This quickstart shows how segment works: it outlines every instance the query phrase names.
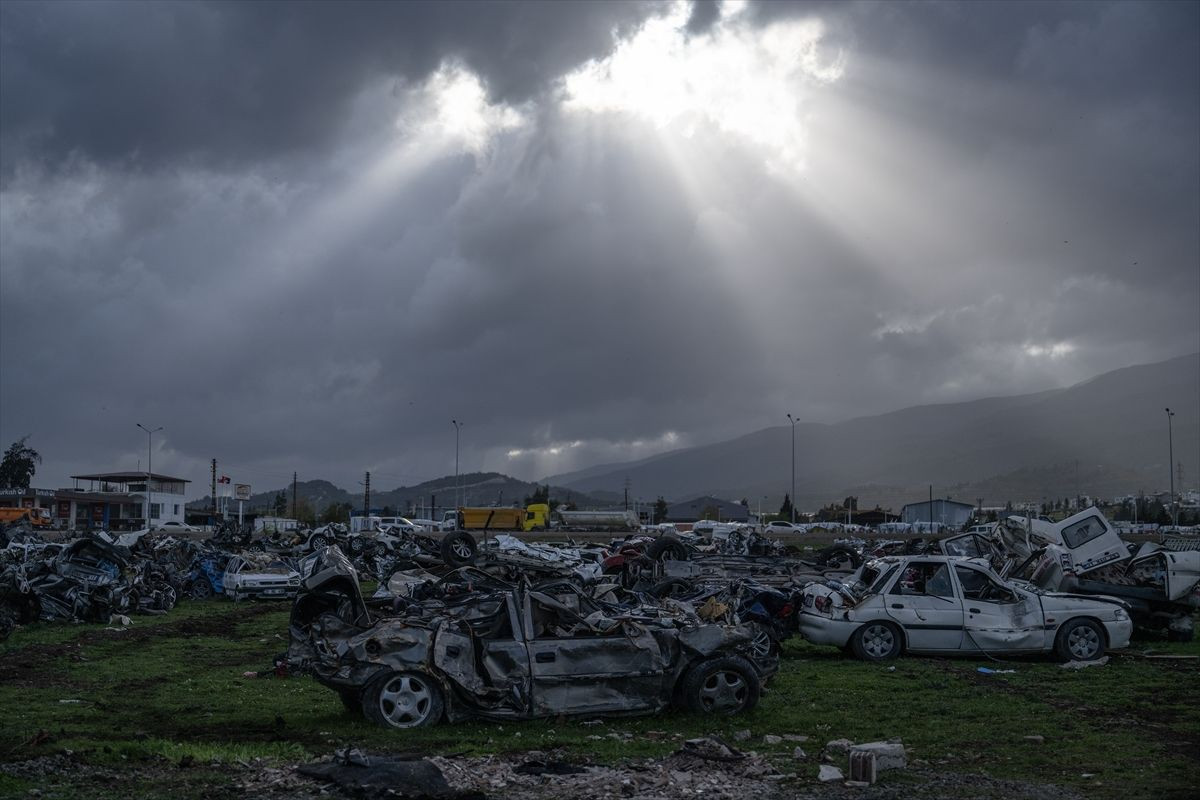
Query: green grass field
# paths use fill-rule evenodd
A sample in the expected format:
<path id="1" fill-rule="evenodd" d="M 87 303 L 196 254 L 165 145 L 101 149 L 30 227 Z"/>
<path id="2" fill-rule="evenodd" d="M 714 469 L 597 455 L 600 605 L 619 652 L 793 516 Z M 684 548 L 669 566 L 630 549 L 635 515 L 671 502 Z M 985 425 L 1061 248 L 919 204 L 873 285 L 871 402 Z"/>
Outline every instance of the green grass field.
<path id="1" fill-rule="evenodd" d="M 243 678 L 243 671 L 269 669 L 273 656 L 286 648 L 286 605 L 187 602 L 165 617 L 138 617 L 126 630 L 108 630 L 102 625 L 35 625 L 17 631 L 0 649 L 0 762 L 15 762 L 68 750 L 85 763 L 105 768 L 114 776 L 102 783 L 70 776 L 19 779 L 0 776 L 0 795 L 23 796 L 36 787 L 43 797 L 234 797 L 231 774 L 219 765 L 258 758 L 289 764 L 351 744 L 375 751 L 478 754 L 561 747 L 574 757 L 612 763 L 626 757 L 664 755 L 679 747 L 679 738 L 751 729 L 753 750 L 775 754 L 805 781 L 814 780 L 816 757 L 825 741 L 841 738 L 863 741 L 900 737 L 915 767 L 1066 786 L 1089 798 L 1180 797 L 1194 794 L 1200 757 L 1200 661 L 1150 660 L 1134 655 L 1150 647 L 1161 653 L 1200 655 L 1198 644 L 1141 643 L 1105 666 L 1073 671 L 1044 660 L 1018 660 L 1001 665 L 986 661 L 903 658 L 886 667 L 856 662 L 835 650 L 793 641 L 786 647 L 783 668 L 754 712 L 736 718 L 708 718 L 672 713 L 589 726 L 563 719 L 525 723 L 445 725 L 410 733 L 382 730 L 344 711 L 336 695 L 306 678 Z M 767 733 L 808 735 L 807 762 L 791 761 L 791 742 L 768 748 L 760 740 Z M 1011 675 L 981 675 L 979 666 L 1016 669 Z M 627 742 L 603 737 L 610 731 L 634 734 Z M 885 781 L 905 782 L 913 775 L 887 772 Z M 182 759 L 196 767 L 174 769 Z"/>

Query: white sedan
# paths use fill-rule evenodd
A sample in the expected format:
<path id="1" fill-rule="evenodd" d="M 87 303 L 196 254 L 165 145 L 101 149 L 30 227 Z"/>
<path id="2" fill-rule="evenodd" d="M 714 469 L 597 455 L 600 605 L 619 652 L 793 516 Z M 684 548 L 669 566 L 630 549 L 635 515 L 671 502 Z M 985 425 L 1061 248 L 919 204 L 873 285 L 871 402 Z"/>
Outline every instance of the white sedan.
<path id="1" fill-rule="evenodd" d="M 224 593 L 235 601 L 251 598 L 274 599 L 283 599 L 294 597 L 299 590 L 300 576 L 299 572 L 285 561 L 268 557 L 258 558 L 248 555 L 232 557 L 227 564 L 223 578 Z"/>
<path id="2" fill-rule="evenodd" d="M 890 557 L 868 562 L 844 583 L 833 581 L 811 583 L 803 589 L 798 622 L 802 635 L 813 643 L 834 645 L 850 650 L 859 658 L 873 662 L 893 658 L 902 652 L 979 654 L 1052 653 L 1064 661 L 1089 661 L 1101 658 L 1106 650 L 1127 647 L 1133 626 L 1123 601 L 1111 597 L 1045 592 L 1025 582 L 1005 581 L 980 561 L 942 556 Z"/>
<path id="3" fill-rule="evenodd" d="M 801 533 L 805 530 L 801 526 L 785 521 L 773 521 L 766 524 L 763 529 L 763 533 L 767 535 L 777 535 L 787 533 Z"/>

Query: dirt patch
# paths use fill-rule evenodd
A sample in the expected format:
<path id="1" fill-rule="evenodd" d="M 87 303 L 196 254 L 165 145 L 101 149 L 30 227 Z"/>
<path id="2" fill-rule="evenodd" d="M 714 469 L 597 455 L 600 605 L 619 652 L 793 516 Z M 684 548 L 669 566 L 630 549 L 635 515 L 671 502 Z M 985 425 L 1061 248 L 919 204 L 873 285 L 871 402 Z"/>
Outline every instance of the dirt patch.
<path id="1" fill-rule="evenodd" d="M 802 800 L 898 800 L 920 796 L 932 800 L 958 800 L 963 797 L 1021 800 L 1082 800 L 1078 792 L 1054 785 L 995 779 L 979 774 L 907 770 L 889 774 L 884 783 L 869 787 L 848 787 L 840 782 L 817 783 L 815 763 L 780 769 L 753 753 L 732 761 L 715 761 L 682 751 L 659 759 L 632 759 L 613 766 L 563 761 L 560 753 L 531 752 L 499 756 L 430 758 L 454 790 L 496 800 L 557 800 L 566 796 L 576 800 L 610 800 L 615 797 L 641 800 L 703 797 L 707 800 L 798 798 Z M 224 785 L 207 785 L 203 796 L 217 800 L 252 797 L 264 800 L 314 800 L 350 796 L 334 786 L 300 775 L 296 765 L 272 766 L 256 762 L 225 765 L 169 762 L 164 759 L 121 767 L 120 771 L 90 766 L 77 757 L 62 754 L 0 765 L 0 773 L 35 781 L 44 788 L 73 784 L 104 785 L 205 780 L 199 771 L 220 768 Z"/>

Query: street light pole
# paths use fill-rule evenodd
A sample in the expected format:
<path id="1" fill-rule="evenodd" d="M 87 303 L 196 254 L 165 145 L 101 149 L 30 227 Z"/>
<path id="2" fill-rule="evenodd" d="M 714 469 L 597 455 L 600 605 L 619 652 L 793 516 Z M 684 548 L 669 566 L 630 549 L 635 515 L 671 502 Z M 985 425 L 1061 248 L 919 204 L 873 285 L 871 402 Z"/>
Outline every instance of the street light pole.
<path id="1" fill-rule="evenodd" d="M 463 423 L 453 419 L 451 423 L 455 426 L 456 436 L 455 461 L 455 501 L 456 527 L 461 528 L 462 521 L 457 519 L 457 513 L 461 503 L 459 484 L 459 447 L 460 435 L 459 433 Z"/>
<path id="2" fill-rule="evenodd" d="M 1172 513 L 1172 523 L 1173 527 L 1178 527 L 1177 510 L 1174 482 L 1173 436 L 1172 427 L 1172 418 L 1175 414 L 1167 407 L 1165 411 L 1167 415 L 1169 436 L 1169 459 L 1168 468 L 1170 479 L 1170 498 Z"/>
<path id="3" fill-rule="evenodd" d="M 148 531 L 151 526 L 152 484 L 152 439 L 153 433 L 163 430 L 162 426 L 152 429 L 150 429 L 140 423 L 136 423 L 137 427 L 148 433 L 148 450 L 147 469 L 146 492 L 147 497 L 146 501 L 145 516 L 146 527 Z"/>
<path id="4" fill-rule="evenodd" d="M 795 426 L 798 421 L 789 412 L 786 416 L 791 424 L 791 493 L 790 497 L 791 515 L 790 521 L 794 526 L 796 517 L 795 504 L 796 504 L 795 489 Z"/>

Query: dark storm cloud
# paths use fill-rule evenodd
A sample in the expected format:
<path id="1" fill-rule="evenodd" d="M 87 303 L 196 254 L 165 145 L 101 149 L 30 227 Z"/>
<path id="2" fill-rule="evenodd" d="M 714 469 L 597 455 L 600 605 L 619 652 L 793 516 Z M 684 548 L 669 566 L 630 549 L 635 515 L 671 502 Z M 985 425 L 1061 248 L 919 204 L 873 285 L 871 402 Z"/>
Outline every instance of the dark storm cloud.
<path id="1" fill-rule="evenodd" d="M 283 485 L 293 469 L 350 486 L 365 467 L 384 488 L 453 471 L 453 417 L 463 420 L 463 469 L 495 468 L 529 477 L 742 433 L 781 420 L 785 412 L 826 421 L 916 403 L 1037 390 L 1199 348 L 1196 221 L 1200 208 L 1194 4 L 761 4 L 751 40 L 779 20 L 817 16 L 827 25 L 818 64 L 844 56 L 845 74 L 827 85 L 805 84 L 804 171 L 789 177 L 763 145 L 692 117 L 665 127 L 631 113 L 566 109 L 561 75 L 613 49 L 612 28 L 627 32 L 657 8 L 641 4 L 43 4 L 0 7 L 0 140 L 5 168 L 0 200 L 0 444 L 32 432 L 51 485 L 72 471 L 134 466 L 146 443 L 134 422 L 166 425 L 154 463 L 201 481 L 210 456 L 259 489 Z M 433 115 L 424 81 L 445 63 L 479 73 L 492 105 L 461 140 L 420 130 Z M 688 36 L 699 42 L 723 26 L 706 3 L 687 16 Z"/>
<path id="2" fill-rule="evenodd" d="M 0 108 L 5 176 L 20 157 L 37 156 L 52 162 L 74 151 L 100 161 L 127 159 L 158 166 L 176 158 L 231 164 L 329 145 L 358 89 L 381 76 L 420 80 L 446 58 L 458 58 L 483 75 L 493 97 L 520 102 L 581 61 L 608 51 L 614 30 L 625 29 L 658 8 L 658 4 L 616 0 L 565 3 L 456 1 L 380 3 L 376 2 L 87 2 L 0 3 Z"/>

